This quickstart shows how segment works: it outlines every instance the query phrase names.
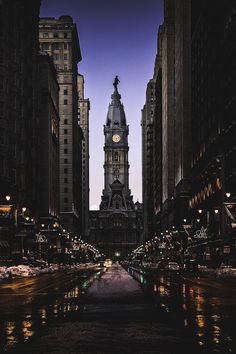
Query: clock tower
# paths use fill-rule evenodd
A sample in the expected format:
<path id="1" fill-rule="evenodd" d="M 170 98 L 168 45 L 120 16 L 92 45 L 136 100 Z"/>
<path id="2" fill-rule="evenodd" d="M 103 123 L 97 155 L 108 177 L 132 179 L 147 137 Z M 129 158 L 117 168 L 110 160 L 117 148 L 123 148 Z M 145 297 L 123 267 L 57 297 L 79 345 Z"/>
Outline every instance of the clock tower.
<path id="1" fill-rule="evenodd" d="M 111 97 L 111 103 L 109 104 L 106 122 L 104 126 L 105 143 L 104 146 L 104 187 L 99 210 L 91 210 L 89 219 L 90 227 L 90 242 L 95 245 L 107 257 L 115 260 L 119 259 L 123 259 L 135 248 L 141 243 L 143 223 L 142 218 L 142 204 L 138 202 L 134 203 L 129 186 L 129 171 L 128 150 L 129 152 L 128 140 L 129 128 L 127 124 L 123 105 L 121 102 L 121 97 L 117 88 L 119 81 L 117 75 L 113 83 L 114 91 Z"/>
<path id="2" fill-rule="evenodd" d="M 104 128 L 105 141 L 104 150 L 105 154 L 104 169 L 104 187 L 100 209 L 119 209 L 123 210 L 128 209 L 133 209 L 134 205 L 132 199 L 131 193 L 129 189 L 129 173 L 128 150 L 129 152 L 128 140 L 129 128 L 127 124 L 123 105 L 121 102 L 121 96 L 119 93 L 117 88 L 119 80 L 117 75 L 113 83 L 114 87 L 114 91 L 111 97 L 111 102 L 109 105 L 106 121 Z"/>

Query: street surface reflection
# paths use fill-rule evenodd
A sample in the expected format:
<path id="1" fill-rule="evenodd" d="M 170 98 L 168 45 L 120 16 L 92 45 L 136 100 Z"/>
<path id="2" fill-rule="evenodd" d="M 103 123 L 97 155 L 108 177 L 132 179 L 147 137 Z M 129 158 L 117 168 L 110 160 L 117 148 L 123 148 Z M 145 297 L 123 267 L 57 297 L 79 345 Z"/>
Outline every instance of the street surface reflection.
<path id="1" fill-rule="evenodd" d="M 234 327 L 236 316 L 236 288 L 233 282 L 226 281 L 203 278 L 185 278 L 178 274 L 172 273 L 160 274 L 142 274 L 130 268 L 129 271 L 132 276 L 139 281 L 146 290 L 150 293 L 153 303 L 157 305 L 170 316 L 170 320 L 173 320 L 176 325 L 185 328 L 187 335 L 192 337 L 194 342 L 199 348 L 199 352 L 210 352 L 229 353 L 236 352 L 236 341 Z"/>

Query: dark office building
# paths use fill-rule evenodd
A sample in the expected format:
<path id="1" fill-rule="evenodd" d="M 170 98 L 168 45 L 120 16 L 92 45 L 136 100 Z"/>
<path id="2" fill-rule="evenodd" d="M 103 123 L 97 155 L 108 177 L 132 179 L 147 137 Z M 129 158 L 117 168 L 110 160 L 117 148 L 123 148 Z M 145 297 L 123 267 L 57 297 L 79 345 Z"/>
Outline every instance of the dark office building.
<path id="1" fill-rule="evenodd" d="M 235 118 L 236 106 L 236 71 L 235 67 L 236 55 L 236 6 L 235 1 L 219 1 L 205 1 L 192 2 L 192 125 L 192 158 L 191 162 L 192 172 L 192 189 L 189 201 L 189 214 L 195 230 L 197 229 L 196 220 L 206 228 L 206 239 L 202 242 L 193 241 L 190 247 L 192 254 L 206 261 L 214 261 L 218 262 L 223 259 L 235 257 L 235 241 L 234 237 L 235 209 L 234 203 L 236 196 L 236 161 L 235 157 L 236 145 L 236 122 Z"/>
<path id="2" fill-rule="evenodd" d="M 0 7 L 0 207 L 0 257 L 11 257 L 13 238 L 19 215 L 22 214 L 22 208 L 26 208 L 29 215 L 34 215 L 37 211 L 38 186 L 37 181 L 40 149 L 39 133 L 40 127 L 40 119 L 38 109 L 37 61 L 38 47 L 38 22 L 40 1 L 23 0 L 19 1 L 0 0 Z"/>
<path id="3" fill-rule="evenodd" d="M 38 214 L 41 217 L 59 217 L 59 86 L 57 80 L 57 74 L 52 59 L 45 52 L 41 52 L 38 57 L 39 63 L 39 83 L 40 91 L 39 102 L 40 128 L 39 132 L 40 140 L 40 149 L 39 164 L 38 185 L 39 189 Z"/>

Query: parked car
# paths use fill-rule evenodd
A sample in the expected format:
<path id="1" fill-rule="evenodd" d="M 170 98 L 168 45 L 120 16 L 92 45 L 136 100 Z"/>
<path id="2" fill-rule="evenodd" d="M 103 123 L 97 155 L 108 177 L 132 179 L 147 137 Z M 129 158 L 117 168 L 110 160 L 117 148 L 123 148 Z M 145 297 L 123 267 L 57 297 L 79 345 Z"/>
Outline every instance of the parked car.
<path id="1" fill-rule="evenodd" d="M 199 269 L 199 265 L 197 261 L 193 259 L 189 259 L 191 260 L 187 260 L 184 265 L 184 271 L 191 274 L 196 275 L 198 275 Z"/>
<path id="2" fill-rule="evenodd" d="M 165 267 L 165 270 L 175 271 L 179 271 L 180 269 L 180 268 L 177 262 L 168 262 Z"/>

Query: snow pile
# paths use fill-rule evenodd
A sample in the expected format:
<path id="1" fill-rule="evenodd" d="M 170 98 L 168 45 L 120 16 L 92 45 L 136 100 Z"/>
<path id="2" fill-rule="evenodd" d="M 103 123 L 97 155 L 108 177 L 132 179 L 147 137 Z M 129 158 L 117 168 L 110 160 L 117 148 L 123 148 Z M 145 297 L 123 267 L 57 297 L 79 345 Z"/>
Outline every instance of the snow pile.
<path id="1" fill-rule="evenodd" d="M 4 280 L 10 278 L 11 274 L 8 269 L 9 268 L 5 266 L 1 266 L 3 267 L 0 267 L 0 280 Z"/>
<path id="2" fill-rule="evenodd" d="M 200 275 L 205 276 L 211 277 L 222 278 L 235 279 L 236 277 L 236 268 L 230 268 L 225 267 L 227 268 L 219 268 L 215 269 L 211 268 L 200 268 L 199 271 Z"/>
<path id="3" fill-rule="evenodd" d="M 21 277 L 31 277 L 36 276 L 40 274 L 52 273 L 58 271 L 58 270 L 79 269 L 86 269 L 93 266 L 85 264 L 75 265 L 64 265 L 64 266 L 56 264 L 52 264 L 49 266 L 47 266 L 47 262 L 43 261 L 41 262 L 41 266 L 35 266 L 35 267 L 27 265 L 23 265 L 23 264 L 15 266 L 9 266 L 11 267 L 4 266 L 0 267 L 0 281 L 5 280 L 10 278 Z M 94 268 L 97 265 L 93 265 Z"/>
<path id="4" fill-rule="evenodd" d="M 12 277 L 19 276 L 24 277 L 28 277 L 38 275 L 40 272 L 40 268 L 36 267 L 32 267 L 25 265 L 19 265 L 17 266 L 12 266 L 8 268 L 8 270 L 10 273 Z"/>

